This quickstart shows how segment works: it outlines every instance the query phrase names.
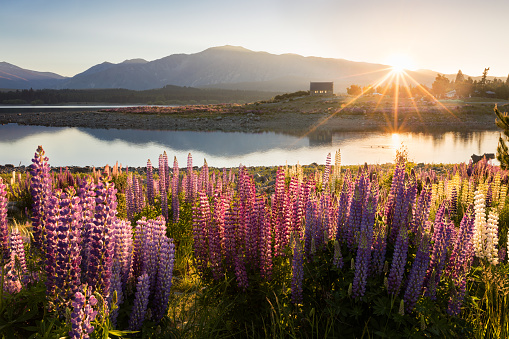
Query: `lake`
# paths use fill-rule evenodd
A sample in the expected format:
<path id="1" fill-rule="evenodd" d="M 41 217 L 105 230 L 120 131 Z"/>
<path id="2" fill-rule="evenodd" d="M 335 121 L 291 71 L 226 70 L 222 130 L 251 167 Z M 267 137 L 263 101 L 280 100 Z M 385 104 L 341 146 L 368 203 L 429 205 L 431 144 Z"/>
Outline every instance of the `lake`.
<path id="1" fill-rule="evenodd" d="M 397 134 L 368 132 L 326 133 L 317 133 L 300 138 L 294 136 L 269 132 L 265 133 L 243 133 L 131 130 L 47 127 L 7 124 L 0 127 L 0 164 L 29 165 L 38 145 L 42 145 L 46 152 L 51 166 L 96 166 L 113 165 L 117 161 L 124 166 L 145 166 L 148 159 L 157 167 L 159 153 L 167 152 L 170 163 L 173 163 L 173 155 L 177 157 L 180 167 L 185 167 L 188 153 L 192 153 L 194 165 L 202 166 L 204 158 L 210 167 L 236 167 L 240 164 L 247 166 L 269 166 L 318 163 L 324 164 L 328 153 L 332 154 L 333 162 L 335 152 L 340 148 L 343 165 L 371 164 L 393 162 L 396 150 L 403 145 L 408 149 L 409 160 L 416 162 L 433 163 L 452 163 L 469 162 L 471 154 L 495 153 L 500 131 L 486 131 L 463 133 L 454 132 L 435 134 L 413 133 L 401 133 Z"/>

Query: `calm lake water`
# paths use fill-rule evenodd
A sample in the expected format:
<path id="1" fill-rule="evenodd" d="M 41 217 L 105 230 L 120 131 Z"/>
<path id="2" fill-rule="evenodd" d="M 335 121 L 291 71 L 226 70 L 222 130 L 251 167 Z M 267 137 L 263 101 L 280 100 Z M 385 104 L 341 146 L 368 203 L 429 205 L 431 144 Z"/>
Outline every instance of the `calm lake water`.
<path id="1" fill-rule="evenodd" d="M 500 132 L 496 131 L 433 134 L 413 133 L 392 134 L 388 133 L 329 133 L 315 134 L 302 138 L 277 133 L 243 133 L 129 130 L 48 127 L 7 124 L 0 127 L 0 164 L 29 165 L 38 145 L 43 146 L 52 166 L 97 166 L 112 165 L 117 161 L 124 166 L 145 166 L 149 158 L 156 167 L 159 155 L 166 151 L 172 164 L 173 156 L 177 157 L 180 167 L 185 167 L 188 153 L 192 153 L 194 165 L 201 166 L 205 158 L 209 166 L 218 167 L 257 166 L 266 166 L 319 163 L 324 164 L 328 153 L 332 153 L 332 160 L 337 149 L 341 150 L 342 164 L 349 165 L 393 162 L 396 150 L 403 144 L 407 149 L 411 161 L 429 163 L 452 163 L 469 162 L 471 154 L 495 153 Z"/>

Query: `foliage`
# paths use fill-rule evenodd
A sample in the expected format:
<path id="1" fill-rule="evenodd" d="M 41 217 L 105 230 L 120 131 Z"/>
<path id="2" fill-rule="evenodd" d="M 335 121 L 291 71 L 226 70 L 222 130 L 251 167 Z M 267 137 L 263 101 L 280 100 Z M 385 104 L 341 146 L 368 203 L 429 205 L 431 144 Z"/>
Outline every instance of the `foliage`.
<path id="1" fill-rule="evenodd" d="M 499 160 L 502 169 L 509 169 L 509 153 L 508 148 L 505 141 L 509 138 L 509 118 L 507 113 L 502 113 L 499 111 L 497 106 L 495 106 L 494 110 L 497 117 L 496 121 L 496 125 L 503 130 L 504 135 L 506 140 L 500 136 L 499 139 L 499 143 L 497 149 L 497 160 Z"/>
<path id="2" fill-rule="evenodd" d="M 347 94 L 355 96 L 361 95 L 362 93 L 362 88 L 360 86 L 353 84 L 351 86 L 347 88 Z"/>
<path id="3" fill-rule="evenodd" d="M 26 240 L 22 249 L 11 244 L 11 261 L 3 263 L 0 303 L 0 338 L 51 338 L 67 336 L 76 319 L 77 292 L 82 291 L 92 316 L 93 338 L 264 337 L 425 338 L 429 337 L 492 338 L 508 336 L 509 268 L 506 258 L 509 205 L 505 205 L 509 173 L 482 160 L 476 164 L 460 164 L 437 171 L 428 166 L 419 167 L 407 162 L 408 152 L 403 146 L 397 152 L 395 168 L 369 165 L 345 167 L 336 172 L 329 159 L 324 166 L 250 170 L 243 169 L 219 172 L 203 167 L 197 171 L 189 155 L 187 171 L 169 173 L 163 160 L 157 175 L 152 176 L 153 202 L 147 200 L 147 177 L 120 173 L 110 181 L 105 177 L 95 181 L 71 173 L 49 174 L 54 181 L 48 200 L 36 205 L 48 207 L 33 216 L 45 242 L 39 250 Z M 473 208 L 474 192 L 485 211 L 500 212 L 495 248 L 499 251 L 499 264 L 492 263 L 469 247 L 471 233 L 481 236 L 474 224 Z M 62 269 L 81 260 L 89 263 L 82 272 L 84 281 L 71 299 L 49 297 L 52 285 L 68 293 L 59 283 L 73 277 L 72 271 Z M 78 217 L 79 211 L 93 212 L 92 219 L 82 220 L 82 244 L 91 244 L 88 251 L 73 251 L 73 237 L 62 235 L 53 240 L 51 231 L 60 232 L 77 224 L 68 221 Z M 121 208 L 137 208 L 130 220 L 110 219 Z M 257 180 L 257 174 L 274 184 L 268 196 Z M 112 289 L 92 287 L 109 276 Z M 119 267 L 127 267 L 127 281 L 117 280 Z M 162 247 L 175 245 L 171 264 Z M 11 184 L 33 194 L 33 189 L 18 181 Z M 133 317 L 142 322 L 139 329 L 129 331 Z M 173 277 L 160 273 L 171 266 Z M 26 269 L 22 268 L 22 252 L 26 255 Z M 100 277 L 91 276 L 96 269 L 102 269 Z M 166 291 L 169 299 L 161 303 L 160 298 Z M 102 255 L 95 265 L 96 248 Z M 155 292 L 162 283 L 170 288 Z M 480 223 L 486 215 L 478 215 L 475 220 Z M 141 307 L 143 294 L 148 308 Z M 41 199 L 42 195 L 33 195 L 32 200 Z M 23 197 L 25 192 L 10 197 Z M 112 261 L 104 261 L 111 254 Z M 165 207 L 169 214 L 163 217 Z"/>
<path id="4" fill-rule="evenodd" d="M 275 94 L 272 92 L 216 89 L 200 89 L 189 87 L 183 87 L 168 85 L 163 88 L 139 91 L 123 89 L 95 89 L 91 90 L 85 89 L 68 89 L 54 90 L 50 89 L 32 90 L 20 90 L 4 92 L 0 92 L 0 103 L 7 104 L 23 104 L 29 102 L 33 104 L 38 104 L 87 103 L 96 102 L 116 104 L 120 103 L 129 104 L 137 104 L 141 103 L 152 104 L 156 102 L 163 105 L 176 104 L 190 104 L 195 103 L 210 104 L 222 102 L 249 102 L 271 98 Z"/>
<path id="5" fill-rule="evenodd" d="M 444 97 L 447 91 L 449 90 L 450 86 L 450 82 L 448 78 L 445 75 L 441 74 L 437 74 L 435 80 L 432 85 L 432 92 L 435 96 L 435 97 L 439 99 Z"/>
<path id="6" fill-rule="evenodd" d="M 300 97 L 309 95 L 309 91 L 297 91 L 297 92 L 281 94 L 282 95 L 276 95 L 273 99 L 272 101 L 274 102 L 278 102 L 287 100 Z"/>

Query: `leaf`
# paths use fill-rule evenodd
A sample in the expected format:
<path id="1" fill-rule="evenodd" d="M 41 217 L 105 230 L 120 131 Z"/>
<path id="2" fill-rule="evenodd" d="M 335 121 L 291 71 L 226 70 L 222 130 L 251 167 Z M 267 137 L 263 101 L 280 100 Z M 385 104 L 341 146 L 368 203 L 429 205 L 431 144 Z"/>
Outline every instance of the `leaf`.
<path id="1" fill-rule="evenodd" d="M 374 299 L 374 303 L 373 310 L 375 315 L 389 315 L 390 313 L 390 305 L 387 305 L 387 301 L 381 298 L 380 298 L 375 300 Z"/>
<path id="2" fill-rule="evenodd" d="M 376 331 L 373 333 L 380 337 L 384 338 L 388 338 L 388 336 L 385 332 L 381 331 Z"/>
<path id="3" fill-rule="evenodd" d="M 118 330 L 109 330 L 109 334 L 119 337 L 125 336 L 127 334 L 133 334 L 141 332 L 139 331 Z"/>

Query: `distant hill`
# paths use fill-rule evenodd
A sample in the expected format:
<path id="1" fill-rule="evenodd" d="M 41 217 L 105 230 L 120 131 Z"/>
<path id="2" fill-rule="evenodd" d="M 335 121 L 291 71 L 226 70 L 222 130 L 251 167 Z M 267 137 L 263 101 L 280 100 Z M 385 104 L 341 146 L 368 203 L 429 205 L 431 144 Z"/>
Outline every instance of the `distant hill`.
<path id="1" fill-rule="evenodd" d="M 387 65 L 351 61 L 343 59 L 308 57 L 292 54 L 277 55 L 264 52 L 257 52 L 235 46 L 211 47 L 196 54 L 176 54 L 152 61 L 137 59 L 128 60 L 117 64 L 106 62 L 94 66 L 70 78 L 63 77 L 56 74 L 30 71 L 5 63 L 0 63 L 0 88 L 20 88 L 85 89 L 121 88 L 135 90 L 143 90 L 161 88 L 167 85 L 183 86 L 199 88 L 211 88 L 288 92 L 309 89 L 309 81 L 334 81 L 335 92 L 344 92 L 352 83 L 363 86 L 374 83 L 391 70 Z M 430 70 L 408 71 L 417 82 L 430 86 L 438 73 Z M 449 74 L 449 78 L 454 79 L 456 74 Z"/>
<path id="2" fill-rule="evenodd" d="M 27 89 L 32 88 L 36 89 L 43 88 L 54 88 L 65 81 L 67 78 L 54 73 L 46 72 L 40 72 L 24 69 L 6 62 L 0 62 L 0 88 L 5 89 Z"/>

